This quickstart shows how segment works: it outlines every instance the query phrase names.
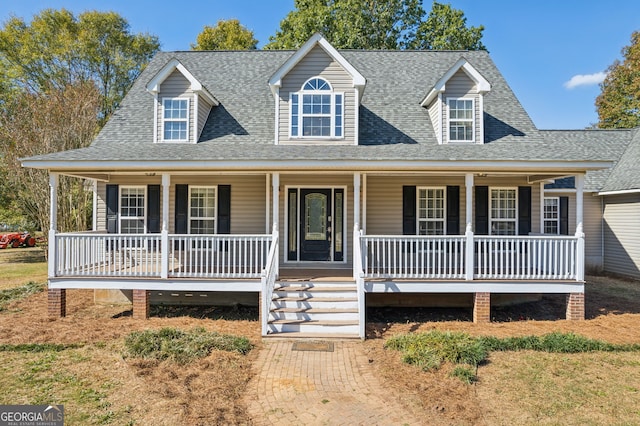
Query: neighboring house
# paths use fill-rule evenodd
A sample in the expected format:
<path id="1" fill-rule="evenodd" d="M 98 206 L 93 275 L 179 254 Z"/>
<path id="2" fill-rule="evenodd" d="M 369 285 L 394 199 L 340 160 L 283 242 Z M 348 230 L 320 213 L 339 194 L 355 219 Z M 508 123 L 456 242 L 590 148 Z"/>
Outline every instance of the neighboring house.
<path id="1" fill-rule="evenodd" d="M 51 229 L 49 233 L 49 311 L 54 316 L 65 315 L 66 288 L 133 290 L 134 317 L 148 317 L 150 292 L 248 292 L 259 296 L 263 336 L 285 332 L 295 335 L 345 334 L 363 338 L 368 295 L 376 294 L 377 303 L 401 294 L 472 294 L 474 321 L 489 321 L 491 294 L 567 293 L 567 319 L 584 319 L 584 263 L 607 264 L 607 256 L 602 260 L 588 227 L 597 221 L 600 203 L 586 191 L 592 180 L 616 163 L 636 131 L 538 131 L 485 51 L 338 51 L 317 33 L 297 51 L 165 52 L 156 55 L 90 147 L 24 159 L 23 165 L 50 170 L 52 193 Z M 57 178 L 62 174 L 95 181 L 95 230 L 62 234 L 56 231 Z M 605 203 L 617 202 L 614 195 L 604 195 Z M 544 186 L 563 181 L 556 190 Z"/>

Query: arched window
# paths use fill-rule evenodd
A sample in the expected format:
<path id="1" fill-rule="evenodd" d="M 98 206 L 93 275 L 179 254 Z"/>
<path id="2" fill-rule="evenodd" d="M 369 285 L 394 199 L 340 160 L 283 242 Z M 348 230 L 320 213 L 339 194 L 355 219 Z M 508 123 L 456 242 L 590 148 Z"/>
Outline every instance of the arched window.
<path id="1" fill-rule="evenodd" d="M 290 134 L 291 138 L 343 138 L 344 97 L 343 93 L 336 93 L 328 81 L 319 77 L 313 77 L 305 82 L 299 92 L 291 93 L 290 98 L 290 115 L 291 121 Z"/>

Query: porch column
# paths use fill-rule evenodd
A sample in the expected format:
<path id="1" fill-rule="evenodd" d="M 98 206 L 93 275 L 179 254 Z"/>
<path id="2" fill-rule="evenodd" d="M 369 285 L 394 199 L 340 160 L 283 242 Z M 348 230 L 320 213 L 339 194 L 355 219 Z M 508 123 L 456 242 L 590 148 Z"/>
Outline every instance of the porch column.
<path id="1" fill-rule="evenodd" d="M 354 173 L 354 202 L 353 200 L 354 208 L 354 226 L 359 226 L 360 222 L 360 202 L 361 192 L 360 194 L 361 186 L 361 177 L 360 173 Z"/>
<path id="2" fill-rule="evenodd" d="M 583 204 L 584 182 L 584 174 L 580 174 L 575 176 L 576 196 L 576 235 L 577 240 L 576 259 L 576 281 L 583 281 L 585 274 L 585 248 L 583 220 Z"/>
<path id="3" fill-rule="evenodd" d="M 133 292 L 133 319 L 145 319 L 149 318 L 150 308 L 150 304 L 149 291 L 145 290 L 135 289 Z"/>
<path id="4" fill-rule="evenodd" d="M 272 233 L 279 232 L 279 227 L 279 173 L 272 173 L 272 200 L 273 222 L 273 226 Z M 280 257 L 279 253 L 276 253 L 275 265 L 276 271 L 276 277 L 278 276 L 279 266 L 279 261 Z M 278 249 L 279 252 L 279 246 Z"/>
<path id="5" fill-rule="evenodd" d="M 161 236 L 161 279 L 167 279 L 168 276 L 169 250 L 170 252 L 168 235 L 169 231 L 169 204 L 170 174 L 166 173 L 162 173 L 162 213 Z"/>
<path id="6" fill-rule="evenodd" d="M 474 235 L 472 225 L 473 203 L 473 194 L 474 178 L 473 173 L 467 173 L 465 176 L 465 190 L 466 194 L 465 205 L 465 224 L 466 222 L 465 231 L 466 242 L 465 253 L 465 279 L 469 281 L 473 280 L 474 270 Z M 475 302 L 474 304 L 474 316 L 475 314 Z"/>
<path id="7" fill-rule="evenodd" d="M 48 274 L 49 278 L 55 277 L 56 253 L 56 241 L 57 223 L 58 201 L 58 189 L 59 177 L 58 173 L 51 172 L 49 177 L 50 195 L 50 226 L 48 234 Z"/>

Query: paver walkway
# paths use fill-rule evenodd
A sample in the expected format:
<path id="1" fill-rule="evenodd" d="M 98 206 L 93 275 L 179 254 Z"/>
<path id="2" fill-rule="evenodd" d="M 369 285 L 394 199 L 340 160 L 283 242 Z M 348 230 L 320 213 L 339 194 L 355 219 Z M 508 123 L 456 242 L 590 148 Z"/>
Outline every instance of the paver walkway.
<path id="1" fill-rule="evenodd" d="M 256 375 L 249 384 L 248 390 L 249 412 L 255 424 L 262 425 L 412 425 L 421 424 L 401 407 L 394 399 L 388 396 L 389 389 L 385 389 L 373 374 L 367 357 L 362 350 L 360 342 L 334 341 L 334 352 L 320 351 L 293 351 L 293 341 L 266 341 L 255 365 Z"/>

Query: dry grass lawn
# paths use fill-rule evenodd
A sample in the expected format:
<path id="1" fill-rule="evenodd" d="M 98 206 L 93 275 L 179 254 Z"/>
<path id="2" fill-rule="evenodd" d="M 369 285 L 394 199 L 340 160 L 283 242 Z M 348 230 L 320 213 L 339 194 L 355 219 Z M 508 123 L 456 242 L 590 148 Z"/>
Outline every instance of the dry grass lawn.
<path id="1" fill-rule="evenodd" d="M 198 309 L 156 310 L 148 321 L 132 320 L 129 306 L 94 306 L 91 291 L 68 290 L 68 317 L 52 322 L 46 316 L 46 293 L 41 292 L 8 304 L 0 313 L 0 404 L 64 403 L 68 424 L 139 424 L 170 425 L 251 424 L 243 397 L 246 386 L 252 375 L 252 362 L 262 345 L 256 309 Z M 426 423 L 434 425 L 640 424 L 640 352 L 618 353 L 554 354 L 531 352 L 491 353 L 488 363 L 478 368 L 478 383 L 467 385 L 448 376 L 450 365 L 435 372 L 424 372 L 402 363 L 398 352 L 383 349 L 384 340 L 395 334 L 436 329 L 464 331 L 474 335 L 513 336 L 538 335 L 554 331 L 571 332 L 613 343 L 640 343 L 640 281 L 589 276 L 587 286 L 587 320 L 583 322 L 564 321 L 564 298 L 552 296 L 538 302 L 492 311 L 495 321 L 490 324 L 472 324 L 468 310 L 410 309 L 399 311 L 369 310 L 368 340 L 362 344 L 378 374 L 390 391 L 400 394 L 409 411 L 421 413 Z M 199 326 L 208 330 L 248 337 L 256 347 L 247 356 L 217 351 L 199 361 L 183 366 L 167 362 L 150 361 L 123 357 L 124 337 L 134 330 L 173 327 L 188 330 Z M 7 265 L 19 263 L 4 256 L 27 254 L 24 248 L 0 253 L 0 286 L 13 287 L 34 280 L 44 281 L 43 275 L 25 276 L 6 279 Z M 74 345 L 65 349 L 36 352 L 14 352 L 11 345 L 26 343 Z M 47 274 L 42 263 L 32 262 L 39 274 Z"/>

